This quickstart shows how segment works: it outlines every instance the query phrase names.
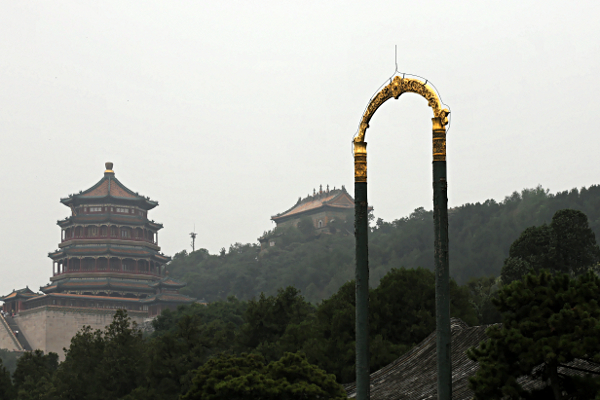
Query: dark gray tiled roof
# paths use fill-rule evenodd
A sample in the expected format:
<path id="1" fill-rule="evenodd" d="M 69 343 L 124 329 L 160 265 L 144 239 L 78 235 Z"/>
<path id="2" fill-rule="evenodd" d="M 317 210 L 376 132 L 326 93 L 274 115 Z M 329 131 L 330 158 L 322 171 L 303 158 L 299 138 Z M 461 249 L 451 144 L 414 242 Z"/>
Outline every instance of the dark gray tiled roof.
<path id="1" fill-rule="evenodd" d="M 371 400 L 414 400 L 437 399 L 436 336 L 434 332 L 418 345 L 395 361 L 371 375 Z M 451 347 L 453 375 L 453 400 L 465 400 L 473 398 L 473 393 L 468 387 L 468 378 L 474 374 L 478 367 L 476 363 L 466 357 L 466 350 L 478 344 L 486 338 L 485 331 L 488 326 L 469 327 L 460 319 L 452 318 L 451 323 L 452 336 Z M 355 397 L 355 383 L 345 385 L 348 396 Z"/>
<path id="2" fill-rule="evenodd" d="M 436 336 L 434 331 L 422 342 L 390 364 L 371 374 L 371 400 L 437 400 L 437 385 Z M 492 325 L 487 325 L 471 327 L 458 318 L 451 318 L 451 325 L 452 336 L 451 345 L 452 369 L 452 400 L 469 400 L 473 398 L 474 394 L 469 388 L 468 378 L 474 375 L 478 369 L 478 364 L 467 357 L 465 352 L 470 348 L 476 346 L 487 338 L 485 331 Z M 524 389 L 529 390 L 545 386 L 544 382 L 525 376 L 518 379 Z M 572 367 L 600 372 L 600 365 L 595 365 L 578 359 L 566 365 Z M 568 375 L 585 375 L 576 369 L 560 367 L 558 372 Z M 352 398 L 356 396 L 356 391 L 355 383 L 344 385 L 348 396 Z"/>

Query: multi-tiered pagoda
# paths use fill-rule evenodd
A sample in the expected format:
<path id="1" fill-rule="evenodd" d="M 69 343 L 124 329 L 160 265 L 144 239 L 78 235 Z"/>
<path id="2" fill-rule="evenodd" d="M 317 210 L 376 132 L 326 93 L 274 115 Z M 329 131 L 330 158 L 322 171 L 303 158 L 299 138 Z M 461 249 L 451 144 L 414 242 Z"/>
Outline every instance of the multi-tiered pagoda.
<path id="1" fill-rule="evenodd" d="M 17 312 L 45 306 L 112 309 L 119 308 L 144 312 L 150 317 L 157 315 L 165 308 L 174 308 L 180 304 L 192 303 L 196 300 L 178 293 L 185 284 L 168 277 L 165 266 L 171 259 L 162 253 L 158 244 L 158 232 L 164 225 L 148 219 L 148 212 L 157 206 L 157 202 L 130 190 L 115 177 L 112 163 L 106 163 L 106 170 L 102 179 L 91 188 L 61 199 L 61 203 L 70 208 L 71 216 L 57 222 L 62 231 L 59 249 L 48 254 L 53 263 L 51 283 L 40 288 L 44 295 L 31 296 L 19 302 L 11 302 L 11 294 L 3 298 L 5 310 Z"/>

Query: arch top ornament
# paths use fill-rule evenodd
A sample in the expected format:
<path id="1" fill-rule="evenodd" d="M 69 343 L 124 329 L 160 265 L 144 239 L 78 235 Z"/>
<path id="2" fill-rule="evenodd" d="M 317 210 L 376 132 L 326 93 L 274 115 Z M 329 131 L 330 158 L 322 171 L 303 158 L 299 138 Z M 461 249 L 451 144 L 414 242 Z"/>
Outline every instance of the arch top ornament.
<path id="1" fill-rule="evenodd" d="M 395 76 L 376 96 L 372 98 L 362 118 L 358 133 L 353 140 L 354 145 L 355 167 L 355 182 L 367 182 L 366 144 L 365 139 L 366 131 L 369 127 L 369 122 L 377 110 L 383 103 L 392 98 L 397 99 L 404 93 L 415 93 L 420 95 L 426 99 L 433 112 L 433 161 L 446 161 L 446 129 L 445 127 L 448 123 L 448 116 L 450 112 L 447 108 L 443 108 L 440 100 L 434 88 L 430 85 L 417 79 Z"/>
<path id="2" fill-rule="evenodd" d="M 439 118 L 439 128 L 444 128 L 448 123 L 449 109 L 442 108 L 442 104 L 435 90 L 429 85 L 413 78 L 404 78 L 400 76 L 395 76 L 390 83 L 383 88 L 370 102 L 362 118 L 358 134 L 354 139 L 354 143 L 364 142 L 365 134 L 372 116 L 383 103 L 392 98 L 397 99 L 404 93 L 415 93 L 420 95 L 428 101 L 428 105 L 432 108 L 434 118 Z"/>

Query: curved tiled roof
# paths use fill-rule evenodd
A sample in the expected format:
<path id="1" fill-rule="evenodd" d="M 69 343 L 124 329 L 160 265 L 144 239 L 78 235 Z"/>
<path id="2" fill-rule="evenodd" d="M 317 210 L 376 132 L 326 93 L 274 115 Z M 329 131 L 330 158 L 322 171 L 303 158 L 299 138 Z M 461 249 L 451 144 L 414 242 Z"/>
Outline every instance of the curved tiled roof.
<path id="1" fill-rule="evenodd" d="M 63 290 L 90 289 L 123 290 L 130 290 L 136 292 L 154 293 L 154 289 L 151 287 L 152 281 L 148 282 L 143 282 L 131 279 L 122 279 L 110 277 L 98 277 L 100 278 L 80 279 L 75 279 L 67 278 L 63 280 L 57 281 L 47 286 L 39 288 L 45 293 L 49 293 Z"/>
<path id="2" fill-rule="evenodd" d="M 174 279 L 168 276 L 167 276 L 157 282 L 151 283 L 148 285 L 153 288 L 162 287 L 181 288 L 187 285 L 185 282 L 182 282 Z"/>
<path id="3" fill-rule="evenodd" d="M 335 189 L 330 191 L 317 193 L 304 199 L 299 199 L 295 205 L 289 209 L 270 218 L 275 221 L 307 212 L 316 210 L 323 207 L 337 208 L 343 210 L 352 210 L 354 207 L 354 201 L 343 186 L 342 189 Z"/>
<path id="4" fill-rule="evenodd" d="M 148 297 L 140 300 L 140 302 L 147 303 L 157 302 L 178 303 L 193 303 L 196 299 L 192 298 L 188 296 L 176 293 L 160 293 L 153 296 Z"/>
<path id="5" fill-rule="evenodd" d="M 370 395 L 370 400 L 437 400 L 437 369 L 436 346 L 436 333 L 434 332 L 408 352 L 393 362 L 370 375 L 371 390 Z M 469 387 L 468 379 L 476 373 L 479 367 L 477 363 L 467 357 L 466 352 L 469 348 L 477 346 L 483 341 L 487 339 L 486 331 L 491 325 L 487 325 L 470 327 L 459 318 L 452 318 L 451 322 L 452 400 L 470 400 L 475 395 Z M 600 366 L 590 364 L 578 359 L 566 365 L 574 367 L 600 372 Z M 517 381 L 526 389 L 543 386 L 543 382 L 524 376 Z M 349 398 L 356 398 L 356 388 L 355 383 L 344 385 Z M 558 373 L 573 375 L 584 374 L 573 369 L 561 368 Z"/>
<path id="6" fill-rule="evenodd" d="M 22 289 L 14 290 L 9 294 L 3 297 L 0 297 L 0 301 L 4 301 L 12 299 L 20 298 L 24 298 L 27 299 L 40 296 L 40 294 L 35 293 L 32 291 L 27 287 Z"/>
<path id="7" fill-rule="evenodd" d="M 135 258 L 146 258 L 151 257 L 161 262 L 167 262 L 171 260 L 171 257 L 161 254 L 157 251 L 144 246 L 131 246 L 107 244 L 78 244 L 74 245 L 69 245 L 47 255 L 51 258 L 57 260 L 67 256 L 85 257 L 86 256 L 112 255 L 118 257 L 124 257 L 129 256 Z"/>
<path id="8" fill-rule="evenodd" d="M 110 198 L 120 200 L 127 202 L 137 202 L 142 207 L 149 210 L 157 206 L 158 202 L 151 200 L 147 197 L 142 196 L 129 189 L 116 178 L 114 172 L 112 171 L 105 171 L 103 178 L 90 188 L 77 194 L 73 194 L 66 198 L 59 200 L 66 205 L 88 203 L 93 203 L 101 199 Z"/>

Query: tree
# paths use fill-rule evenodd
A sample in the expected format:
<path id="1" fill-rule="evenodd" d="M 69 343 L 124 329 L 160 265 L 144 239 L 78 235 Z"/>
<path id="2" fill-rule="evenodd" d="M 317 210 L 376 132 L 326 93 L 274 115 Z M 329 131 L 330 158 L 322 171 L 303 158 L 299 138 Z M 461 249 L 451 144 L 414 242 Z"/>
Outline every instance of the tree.
<path id="1" fill-rule="evenodd" d="M 283 352 L 277 342 L 283 336 L 289 324 L 299 324 L 307 318 L 314 310 L 310 303 L 306 302 L 298 289 L 290 286 L 285 289 L 279 289 L 276 296 L 266 296 L 262 292 L 259 298 L 250 300 L 244 316 L 245 323 L 241 328 L 239 342 L 243 348 L 248 350 L 257 349 L 269 360 L 276 360 L 280 358 Z"/>
<path id="2" fill-rule="evenodd" d="M 57 371 L 55 382 L 57 390 L 61 399 L 74 400 L 78 399 L 97 400 L 123 397 L 142 384 L 147 363 L 144 342 L 141 331 L 137 327 L 136 322 L 132 323 L 125 310 L 118 309 L 115 313 L 112 323 L 103 330 L 93 330 L 88 326 L 81 329 L 72 339 L 69 349 L 65 349 L 66 358 Z"/>
<path id="3" fill-rule="evenodd" d="M 65 360 L 60 365 L 56 373 L 55 381 L 55 385 L 61 399 L 75 400 L 84 398 L 90 400 L 100 400 L 104 398 L 104 388 L 99 380 L 98 367 L 103 355 L 105 344 L 102 332 L 101 330 L 94 330 L 89 326 L 84 326 L 71 340 L 69 348 L 65 349 Z"/>
<path id="4" fill-rule="evenodd" d="M 38 399 L 52 399 L 53 386 L 52 381 L 54 374 L 58 367 L 58 355 L 51 352 L 46 355 L 40 350 L 35 351 L 26 353 L 18 359 L 16 369 L 13 375 L 13 379 L 14 387 L 17 393 L 17 399 L 21 400 Z"/>
<path id="5" fill-rule="evenodd" d="M 529 272 L 538 272 L 544 269 L 554 272 L 562 272 L 576 275 L 584 272 L 597 264 L 600 259 L 600 249 L 596 243 L 595 235 L 589 226 L 587 216 L 579 210 L 564 209 L 556 212 L 552 218 L 550 225 L 545 225 L 525 229 L 520 236 L 510 247 L 509 256 L 506 260 L 501 273 L 503 283 L 508 284 L 515 280 L 520 279 Z"/>
<path id="6" fill-rule="evenodd" d="M 322 370 L 308 362 L 303 354 L 286 353 L 279 361 L 274 361 L 265 366 L 262 356 L 255 354 L 243 354 L 239 356 L 221 354 L 217 357 L 208 361 L 205 365 L 197 370 L 190 390 L 183 396 L 181 400 L 251 400 L 259 398 L 265 400 L 288 400 L 347 399 L 341 386 L 337 384 L 333 375 L 328 375 Z"/>
<path id="7" fill-rule="evenodd" d="M 103 331 L 104 346 L 102 357 L 98 362 L 98 367 L 97 371 L 99 380 L 102 384 L 106 393 L 106 398 L 118 398 L 126 395 L 142 383 L 146 364 L 146 357 L 142 333 L 127 314 L 126 310 L 119 309 L 115 313 L 112 323 Z"/>
<path id="8" fill-rule="evenodd" d="M 555 269 L 562 272 L 575 274 L 579 274 L 594 266 L 600 259 L 600 249 L 597 244 L 594 232 L 590 229 L 587 216 L 583 212 L 569 209 L 556 211 L 552 219 L 551 226 L 553 232 L 552 245 L 553 260 L 555 265 Z"/>
<path id="9" fill-rule="evenodd" d="M 0 357 L 0 400 L 13 400 L 15 397 L 15 393 L 11 379 L 9 370 L 4 367 L 3 363 Z"/>
<path id="10" fill-rule="evenodd" d="M 470 302 L 476 311 L 478 320 L 478 325 L 486 325 L 501 322 L 501 316 L 491 301 L 496 295 L 500 285 L 500 279 L 492 276 L 488 277 L 471 278 L 465 285 L 470 295 Z"/>
<path id="11" fill-rule="evenodd" d="M 486 332 L 489 339 L 468 351 L 468 356 L 479 363 L 479 371 L 469 380 L 476 399 L 519 399 L 523 398 L 590 399 L 600 392 L 600 381 L 597 377 L 576 377 L 559 371 L 559 367 L 571 369 L 567 364 L 576 359 L 583 359 L 596 365 L 600 365 L 600 279 L 590 271 L 573 280 L 566 274 L 543 271 L 538 274 L 531 274 L 501 289 L 494 303 L 502 315 L 502 325 L 491 326 Z M 540 390 L 526 391 L 517 380 L 522 376 L 550 383 Z M 568 397 L 562 397 L 563 392 L 568 393 Z"/>

